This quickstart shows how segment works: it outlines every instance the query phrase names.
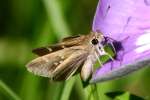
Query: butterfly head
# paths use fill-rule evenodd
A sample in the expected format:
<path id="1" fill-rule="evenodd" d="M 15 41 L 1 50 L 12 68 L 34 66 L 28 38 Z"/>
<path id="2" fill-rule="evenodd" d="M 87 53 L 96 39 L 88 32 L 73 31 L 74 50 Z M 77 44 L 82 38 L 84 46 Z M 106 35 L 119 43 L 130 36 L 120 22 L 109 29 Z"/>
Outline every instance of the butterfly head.
<path id="1" fill-rule="evenodd" d="M 93 34 L 92 38 L 90 42 L 91 42 L 91 44 L 95 46 L 100 44 L 101 45 L 104 40 L 104 35 L 103 37 L 102 33 L 93 33 Z"/>

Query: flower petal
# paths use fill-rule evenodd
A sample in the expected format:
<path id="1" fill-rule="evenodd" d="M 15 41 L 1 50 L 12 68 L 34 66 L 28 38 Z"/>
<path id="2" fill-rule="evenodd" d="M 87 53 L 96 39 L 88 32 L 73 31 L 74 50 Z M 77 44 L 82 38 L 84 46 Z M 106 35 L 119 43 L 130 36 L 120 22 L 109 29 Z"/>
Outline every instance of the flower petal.
<path id="1" fill-rule="evenodd" d="M 110 79 L 112 79 L 118 77 L 123 76 L 128 73 L 133 71 L 135 71 L 131 69 L 138 69 L 150 64 L 150 38 L 149 40 L 150 34 L 150 10 L 149 12 L 150 6 L 150 0 L 101 0 L 98 4 L 96 12 L 93 23 L 93 30 L 94 32 L 101 31 L 104 35 L 105 36 L 109 37 L 121 42 L 123 48 L 124 49 L 118 52 L 117 53 L 117 59 L 113 61 L 111 61 L 103 65 L 102 68 L 97 69 L 93 76 L 91 83 L 92 82 L 96 82 L 106 80 L 103 78 Z M 108 77 L 109 74 L 109 78 Z"/>

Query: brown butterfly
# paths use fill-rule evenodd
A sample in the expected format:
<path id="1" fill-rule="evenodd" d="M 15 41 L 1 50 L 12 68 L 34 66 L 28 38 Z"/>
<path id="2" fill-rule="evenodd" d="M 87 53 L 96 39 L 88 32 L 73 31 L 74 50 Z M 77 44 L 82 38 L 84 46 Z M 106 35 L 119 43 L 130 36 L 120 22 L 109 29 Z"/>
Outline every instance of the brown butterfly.
<path id="1" fill-rule="evenodd" d="M 33 50 L 33 54 L 34 53 L 41 56 L 33 60 L 26 65 L 28 70 L 33 73 L 40 76 L 48 77 L 52 80 L 55 81 L 59 81 L 68 79 L 73 75 L 79 71 L 80 71 L 81 78 L 83 81 L 87 81 L 91 76 L 93 71 L 93 66 L 94 64 L 97 60 L 99 56 L 106 53 L 101 44 L 104 38 L 102 34 L 103 33 L 97 33 L 91 32 L 90 34 L 86 35 L 76 36 L 64 38 L 61 42 L 54 45 L 49 46 L 45 47 L 38 48 Z M 99 63 L 101 64 L 100 60 Z"/>

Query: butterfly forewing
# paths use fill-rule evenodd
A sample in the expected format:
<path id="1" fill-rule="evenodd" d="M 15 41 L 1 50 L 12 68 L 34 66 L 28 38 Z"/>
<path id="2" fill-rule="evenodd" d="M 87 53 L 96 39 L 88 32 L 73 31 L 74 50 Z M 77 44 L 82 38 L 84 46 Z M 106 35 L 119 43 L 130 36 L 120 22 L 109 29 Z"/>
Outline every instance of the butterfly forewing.
<path id="1" fill-rule="evenodd" d="M 65 60 L 64 61 L 64 62 L 59 65 L 54 71 L 52 75 L 53 75 L 53 80 L 58 81 L 62 80 L 66 80 L 67 79 L 71 77 L 69 76 L 71 76 L 78 70 L 81 65 L 82 67 L 82 65 L 86 59 L 88 54 L 88 52 L 84 50 L 78 50 L 76 51 L 72 54 Z"/>
<path id="2" fill-rule="evenodd" d="M 77 36 L 72 36 L 66 37 L 62 39 L 62 42 L 70 41 L 78 39 L 79 40 L 81 40 L 81 35 L 75 35 Z"/>
<path id="3" fill-rule="evenodd" d="M 78 58 L 77 60 L 84 60 L 81 58 L 85 58 L 83 56 L 87 57 L 84 55 L 88 53 L 85 50 L 84 52 L 84 47 L 80 46 L 75 46 L 73 47 L 67 48 L 60 50 L 57 51 L 37 58 L 28 63 L 27 66 L 28 70 L 36 74 L 37 75 L 43 76 L 45 77 L 49 77 L 51 78 L 56 76 L 60 79 L 62 77 L 66 78 L 71 75 L 69 73 L 74 69 L 78 69 L 78 66 L 72 66 L 76 63 L 75 59 Z M 61 76 L 57 75 L 60 73 L 61 74 L 66 73 L 66 76 Z M 67 71 L 68 67 L 70 70 Z M 70 64 L 75 63 L 72 65 Z M 81 53 L 78 53 L 80 52 L 81 50 Z M 57 78 L 54 79 L 57 80 Z M 77 52 L 78 50 L 79 52 Z"/>
<path id="4" fill-rule="evenodd" d="M 56 51 L 59 50 L 69 47 L 80 45 L 84 42 L 82 41 L 85 41 L 86 36 L 84 35 L 80 36 L 73 36 L 67 37 L 62 40 L 63 41 L 54 45 L 49 45 L 51 46 L 37 48 L 32 50 L 32 52 L 38 55 L 38 56 L 42 56 Z"/>

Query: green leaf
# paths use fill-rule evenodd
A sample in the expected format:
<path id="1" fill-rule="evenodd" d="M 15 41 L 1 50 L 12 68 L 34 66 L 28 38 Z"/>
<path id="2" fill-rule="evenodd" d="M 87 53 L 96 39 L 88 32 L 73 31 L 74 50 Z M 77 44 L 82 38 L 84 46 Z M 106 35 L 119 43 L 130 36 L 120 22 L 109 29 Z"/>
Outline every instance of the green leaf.
<path id="1" fill-rule="evenodd" d="M 111 92 L 105 93 L 105 95 L 112 99 L 116 98 L 116 97 L 121 95 L 125 93 L 126 92 L 120 91 L 114 91 L 116 92 Z"/>
<path id="2" fill-rule="evenodd" d="M 122 91 L 113 91 L 115 92 L 111 92 L 105 93 L 106 96 L 112 99 L 119 100 L 145 100 L 145 99 L 136 95 L 132 94 L 128 92 Z"/>
<path id="3" fill-rule="evenodd" d="M 131 94 L 130 93 L 129 100 L 146 100 L 144 98 Z"/>

